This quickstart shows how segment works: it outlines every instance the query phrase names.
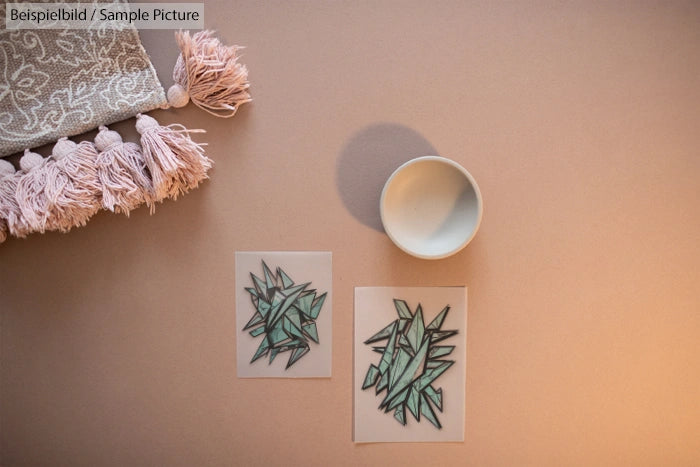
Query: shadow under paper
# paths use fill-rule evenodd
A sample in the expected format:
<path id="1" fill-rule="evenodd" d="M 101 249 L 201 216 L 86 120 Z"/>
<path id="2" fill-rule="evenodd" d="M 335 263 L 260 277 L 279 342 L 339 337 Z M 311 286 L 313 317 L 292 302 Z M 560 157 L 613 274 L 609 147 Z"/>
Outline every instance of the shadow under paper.
<path id="1" fill-rule="evenodd" d="M 338 160 L 336 178 L 340 196 L 346 208 L 360 222 L 380 232 L 384 232 L 380 216 L 379 205 L 382 189 L 389 176 L 403 163 L 417 157 L 429 155 L 437 155 L 437 151 L 425 138 L 415 131 L 403 125 L 392 123 L 378 123 L 366 127 L 354 134 L 349 140 L 343 149 Z"/>

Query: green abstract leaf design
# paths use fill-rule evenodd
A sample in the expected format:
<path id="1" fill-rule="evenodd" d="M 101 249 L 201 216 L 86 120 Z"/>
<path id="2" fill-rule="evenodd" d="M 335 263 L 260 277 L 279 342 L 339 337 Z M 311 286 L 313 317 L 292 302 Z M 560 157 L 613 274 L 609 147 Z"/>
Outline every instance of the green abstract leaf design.
<path id="1" fill-rule="evenodd" d="M 394 304 L 398 317 L 366 340 L 365 345 L 380 343 L 384 341 L 385 345 L 373 345 L 372 350 L 382 355 L 377 364 L 371 364 L 363 381 L 362 390 L 374 387 L 377 395 L 386 391 L 378 408 L 386 413 L 394 411 L 393 417 L 404 426 L 407 424 L 406 409 L 419 423 L 422 416 L 439 429 L 443 428 L 435 411 L 443 412 L 443 390 L 433 386 L 436 380 L 456 362 L 442 359 L 452 353 L 456 346 L 436 344 L 457 334 L 458 330 L 442 330 L 442 326 L 450 309 L 448 304 L 426 327 L 421 304 L 418 305 L 413 313 L 405 300 L 393 299 Z"/>
<path id="2" fill-rule="evenodd" d="M 274 275 L 270 268 L 262 261 L 263 278 L 251 273 L 253 287 L 245 287 L 256 310 L 244 328 L 253 337 L 263 337 L 250 363 L 268 356 L 270 364 L 280 352 L 290 352 L 285 369 L 288 369 L 310 351 L 310 342 L 320 343 L 316 321 L 322 309 L 327 293 L 318 295 L 317 290 L 309 288 L 310 282 L 297 285 L 287 273 L 278 267 Z"/>

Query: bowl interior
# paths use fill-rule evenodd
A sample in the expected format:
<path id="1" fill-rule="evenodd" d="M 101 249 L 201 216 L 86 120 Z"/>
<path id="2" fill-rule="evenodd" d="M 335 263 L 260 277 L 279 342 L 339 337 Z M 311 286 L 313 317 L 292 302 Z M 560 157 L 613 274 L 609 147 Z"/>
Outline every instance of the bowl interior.
<path id="1" fill-rule="evenodd" d="M 441 258 L 457 252 L 469 242 L 475 233 L 481 218 L 481 199 L 477 188 L 470 175 L 458 164 L 447 159 L 436 157 L 425 157 L 410 161 L 399 168 L 389 179 L 384 189 L 381 203 L 382 219 L 387 233 L 396 244 L 407 252 L 416 256 L 426 258 Z"/>

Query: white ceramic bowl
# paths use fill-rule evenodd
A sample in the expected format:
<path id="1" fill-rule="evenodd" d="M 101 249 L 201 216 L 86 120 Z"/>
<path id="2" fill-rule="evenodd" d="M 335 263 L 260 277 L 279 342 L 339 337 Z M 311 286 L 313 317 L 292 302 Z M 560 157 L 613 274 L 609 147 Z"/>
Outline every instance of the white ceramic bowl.
<path id="1" fill-rule="evenodd" d="M 380 207 L 381 219 L 387 234 L 398 247 L 411 255 L 425 259 L 438 259 L 447 257 L 458 252 L 470 242 L 478 230 L 482 216 L 483 206 L 481 194 L 476 182 L 469 172 L 460 165 L 452 160 L 436 156 L 425 156 L 408 161 L 399 167 L 388 179 L 381 194 Z"/>

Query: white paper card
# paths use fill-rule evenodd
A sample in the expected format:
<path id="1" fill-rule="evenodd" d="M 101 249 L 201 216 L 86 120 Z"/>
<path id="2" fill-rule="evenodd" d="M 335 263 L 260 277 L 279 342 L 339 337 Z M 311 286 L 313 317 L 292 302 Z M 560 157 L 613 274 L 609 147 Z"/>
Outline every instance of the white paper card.
<path id="1" fill-rule="evenodd" d="M 357 287 L 355 291 L 354 382 L 354 441 L 358 443 L 381 442 L 419 442 L 464 441 L 465 382 L 466 368 L 466 329 L 467 295 L 465 287 Z"/>
<path id="2" fill-rule="evenodd" d="M 332 252 L 236 252 L 236 315 L 237 375 L 244 378 L 267 377 L 295 378 L 300 377 L 331 377 L 332 356 Z"/>

